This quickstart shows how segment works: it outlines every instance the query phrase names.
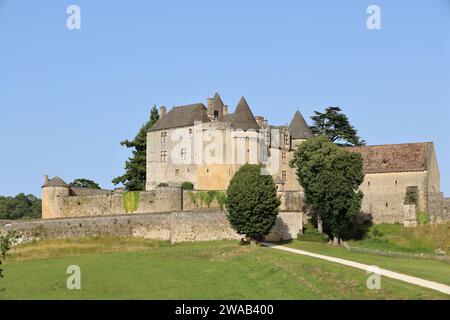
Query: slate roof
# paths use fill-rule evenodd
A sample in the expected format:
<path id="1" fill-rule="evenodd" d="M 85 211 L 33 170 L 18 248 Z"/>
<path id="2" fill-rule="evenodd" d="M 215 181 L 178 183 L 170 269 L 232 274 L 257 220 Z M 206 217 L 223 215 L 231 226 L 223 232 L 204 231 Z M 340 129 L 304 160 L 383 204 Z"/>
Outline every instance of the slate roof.
<path id="1" fill-rule="evenodd" d="M 229 115 L 225 117 L 225 121 L 230 122 L 233 129 L 238 129 L 247 130 L 252 129 L 258 131 L 260 130 L 260 128 L 256 121 L 254 116 L 245 98 L 242 96 L 233 114 L 229 114 Z"/>
<path id="2" fill-rule="evenodd" d="M 207 122 L 211 122 L 207 114 L 207 110 L 205 106 L 201 103 L 188 105 L 173 107 L 168 113 L 157 121 L 153 127 L 148 130 L 153 131 L 187 126 L 193 126 L 195 121 Z"/>
<path id="3" fill-rule="evenodd" d="M 349 147 L 345 149 L 349 151 L 361 153 L 364 163 L 364 173 L 382 173 L 403 172 L 424 171 L 428 170 L 428 160 L 433 148 L 433 142 L 426 142 L 424 143 L 418 143 L 396 144 L 370 146 L 356 147 Z"/>
<path id="4" fill-rule="evenodd" d="M 57 176 L 55 176 L 55 177 L 47 181 L 42 187 L 42 188 L 47 187 L 69 187 L 69 185 L 67 183 Z"/>
<path id="5" fill-rule="evenodd" d="M 296 111 L 292 120 L 289 126 L 289 131 L 292 138 L 293 139 L 306 139 L 313 136 L 313 134 L 310 129 L 305 120 L 299 111 Z"/>

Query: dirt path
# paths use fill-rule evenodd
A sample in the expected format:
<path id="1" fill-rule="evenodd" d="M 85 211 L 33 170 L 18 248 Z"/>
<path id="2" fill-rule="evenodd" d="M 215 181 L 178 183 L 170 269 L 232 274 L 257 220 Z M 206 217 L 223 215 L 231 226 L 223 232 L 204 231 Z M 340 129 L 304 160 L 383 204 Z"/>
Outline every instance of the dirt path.
<path id="1" fill-rule="evenodd" d="M 435 282 L 395 272 L 390 271 L 385 269 L 379 268 L 380 275 L 423 287 L 439 291 L 446 294 L 450 295 L 450 286 Z M 263 245 L 271 248 L 285 251 L 312 257 L 333 262 L 367 271 L 368 270 L 372 270 L 373 266 L 368 265 L 344 259 L 313 253 L 306 251 L 286 247 L 270 243 L 260 243 Z"/>

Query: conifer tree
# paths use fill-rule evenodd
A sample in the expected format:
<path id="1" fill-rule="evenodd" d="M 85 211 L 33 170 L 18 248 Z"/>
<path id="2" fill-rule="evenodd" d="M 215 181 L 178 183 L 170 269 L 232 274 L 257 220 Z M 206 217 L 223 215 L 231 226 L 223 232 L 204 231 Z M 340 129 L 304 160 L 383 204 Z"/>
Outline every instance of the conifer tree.
<path id="1" fill-rule="evenodd" d="M 150 114 L 150 118 L 141 128 L 135 137 L 133 141 L 126 140 L 121 142 L 121 145 L 133 149 L 132 155 L 125 163 L 125 173 L 122 175 L 112 180 L 112 183 L 116 185 L 122 183 L 128 191 L 141 191 L 145 190 L 146 174 L 146 158 L 147 136 L 147 131 L 159 120 L 159 114 L 156 106 L 153 106 Z"/>

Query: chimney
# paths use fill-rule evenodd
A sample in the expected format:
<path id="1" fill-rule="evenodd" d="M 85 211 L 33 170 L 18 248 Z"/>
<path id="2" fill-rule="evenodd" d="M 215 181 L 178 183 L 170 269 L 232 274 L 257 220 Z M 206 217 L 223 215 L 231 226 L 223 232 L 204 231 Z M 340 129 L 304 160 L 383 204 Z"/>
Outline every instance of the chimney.
<path id="1" fill-rule="evenodd" d="M 159 114 L 160 118 L 163 118 L 166 114 L 166 107 L 164 106 L 160 106 L 159 110 Z"/>
<path id="2" fill-rule="evenodd" d="M 228 115 L 228 105 L 224 105 L 223 108 L 223 113 L 224 115 Z"/>
<path id="3" fill-rule="evenodd" d="M 44 184 L 48 183 L 49 179 L 48 175 L 45 175 Z"/>
<path id="4" fill-rule="evenodd" d="M 263 116 L 255 116 L 255 119 L 258 125 L 262 128 L 265 126 L 265 120 Z"/>

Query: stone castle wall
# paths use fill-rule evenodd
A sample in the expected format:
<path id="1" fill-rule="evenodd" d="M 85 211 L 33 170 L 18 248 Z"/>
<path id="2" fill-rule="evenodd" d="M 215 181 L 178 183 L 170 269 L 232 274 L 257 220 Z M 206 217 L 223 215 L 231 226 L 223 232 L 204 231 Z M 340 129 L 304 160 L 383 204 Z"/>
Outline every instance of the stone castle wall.
<path id="1" fill-rule="evenodd" d="M 89 196 L 70 196 L 64 198 L 60 216 L 50 218 L 67 217 L 96 216 L 101 215 L 114 215 L 134 213 L 168 212 L 181 209 L 181 190 L 178 188 L 160 187 L 155 190 L 143 192 L 137 192 L 136 197 L 138 198 L 137 207 L 134 211 L 133 206 L 127 205 L 126 193 L 118 193 Z"/>
<path id="2" fill-rule="evenodd" d="M 19 232 L 22 241 L 29 242 L 34 240 L 51 239 L 77 238 L 103 236 L 133 237 L 169 241 L 173 243 L 230 239 L 238 239 L 242 237 L 234 231 L 227 220 L 225 211 L 213 209 L 186 211 L 177 211 L 161 213 L 153 213 L 126 215 L 83 217 L 78 217 L 28 221 L 16 220 L 9 221 L 5 220 L 0 220 L 0 235 L 5 233 L 9 230 L 14 230 Z M 287 240 L 296 237 L 302 227 L 302 215 L 296 212 L 283 212 L 278 215 L 277 223 L 266 240 Z"/>

